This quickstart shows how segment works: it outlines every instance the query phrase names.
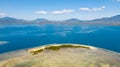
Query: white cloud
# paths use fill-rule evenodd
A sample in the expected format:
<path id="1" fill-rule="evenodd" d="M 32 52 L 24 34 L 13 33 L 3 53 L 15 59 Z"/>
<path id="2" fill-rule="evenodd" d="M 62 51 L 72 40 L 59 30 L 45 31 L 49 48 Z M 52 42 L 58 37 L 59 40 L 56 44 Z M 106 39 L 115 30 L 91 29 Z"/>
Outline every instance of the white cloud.
<path id="1" fill-rule="evenodd" d="M 102 6 L 103 9 L 107 7 L 106 6 Z"/>
<path id="2" fill-rule="evenodd" d="M 107 7 L 103 6 L 98 8 L 94 8 L 91 10 L 96 11 L 101 11 Z"/>
<path id="3" fill-rule="evenodd" d="M 85 11 L 90 11 L 90 8 L 81 8 L 78 10 Z"/>
<path id="4" fill-rule="evenodd" d="M 65 10 L 54 11 L 51 13 L 56 15 L 59 14 L 65 14 L 72 13 L 76 10 L 69 10 L 63 9 Z"/>
<path id="5" fill-rule="evenodd" d="M 4 16 L 6 14 L 4 13 L 0 13 L 0 16 Z"/>
<path id="6" fill-rule="evenodd" d="M 63 14 L 67 14 L 75 12 L 76 10 L 69 9 L 65 9 L 63 10 L 59 10 L 50 12 L 46 11 L 37 11 L 34 13 L 41 14 L 51 14 L 58 15 Z M 106 8 L 105 6 L 101 6 L 101 7 L 94 8 L 82 7 L 84 8 L 79 8 L 80 11 L 91 11 L 89 12 L 101 11 Z"/>
<path id="7" fill-rule="evenodd" d="M 100 6 L 102 7 L 92 8 L 81 8 L 78 10 L 85 11 L 101 11 L 107 7 L 104 6 Z"/>
<path id="8" fill-rule="evenodd" d="M 115 0 L 118 2 L 120 2 L 120 0 Z"/>
<path id="9" fill-rule="evenodd" d="M 46 11 L 37 11 L 34 13 L 41 14 L 48 14 L 48 12 Z"/>

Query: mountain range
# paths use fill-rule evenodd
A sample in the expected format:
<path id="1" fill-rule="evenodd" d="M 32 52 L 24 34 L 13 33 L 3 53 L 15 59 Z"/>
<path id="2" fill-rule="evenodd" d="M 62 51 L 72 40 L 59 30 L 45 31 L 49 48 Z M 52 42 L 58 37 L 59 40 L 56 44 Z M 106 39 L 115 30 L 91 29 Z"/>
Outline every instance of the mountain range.
<path id="1" fill-rule="evenodd" d="M 111 25 L 120 25 L 120 15 L 118 15 L 111 17 L 107 18 L 103 18 L 91 20 L 81 20 L 74 18 L 69 19 L 61 21 L 51 21 L 46 19 L 40 18 L 39 18 L 35 20 L 30 21 L 26 20 L 13 18 L 9 17 L 6 17 L 0 18 L 0 25 L 10 24 L 8 25 L 15 24 L 72 24 L 70 25 L 77 24 L 98 24 Z"/>

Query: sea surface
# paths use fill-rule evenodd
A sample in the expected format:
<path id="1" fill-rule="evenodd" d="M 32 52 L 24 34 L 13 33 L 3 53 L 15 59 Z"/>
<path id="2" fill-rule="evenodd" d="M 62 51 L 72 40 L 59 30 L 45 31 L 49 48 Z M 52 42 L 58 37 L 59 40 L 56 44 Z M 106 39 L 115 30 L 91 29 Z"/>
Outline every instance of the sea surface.
<path id="1" fill-rule="evenodd" d="M 0 25 L 0 53 L 3 53 L 12 51 L 22 49 L 35 47 L 48 44 L 59 44 L 63 43 L 78 44 L 82 44 L 89 45 L 93 46 L 110 50 L 118 52 L 120 52 L 120 26 L 115 26 L 93 25 L 62 25 L 58 25 L 49 24 L 45 25 Z"/>

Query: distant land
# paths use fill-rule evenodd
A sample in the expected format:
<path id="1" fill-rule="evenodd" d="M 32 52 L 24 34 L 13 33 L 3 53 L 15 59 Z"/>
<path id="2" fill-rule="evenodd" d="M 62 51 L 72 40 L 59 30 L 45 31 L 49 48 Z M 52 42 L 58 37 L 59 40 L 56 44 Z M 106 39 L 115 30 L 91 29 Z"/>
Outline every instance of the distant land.
<path id="1" fill-rule="evenodd" d="M 53 21 L 55 20 L 51 21 L 46 19 L 40 18 L 39 18 L 35 20 L 30 20 L 32 21 L 28 20 L 18 19 L 10 17 L 6 17 L 0 18 L 0 25 L 7 25 L 20 24 L 63 24 L 74 25 L 78 24 L 76 25 L 87 24 L 92 25 L 96 24 L 101 25 L 120 25 L 120 15 L 118 15 L 111 17 L 107 18 L 103 18 L 91 20 L 81 20 L 74 18 L 69 19 L 60 21 Z"/>

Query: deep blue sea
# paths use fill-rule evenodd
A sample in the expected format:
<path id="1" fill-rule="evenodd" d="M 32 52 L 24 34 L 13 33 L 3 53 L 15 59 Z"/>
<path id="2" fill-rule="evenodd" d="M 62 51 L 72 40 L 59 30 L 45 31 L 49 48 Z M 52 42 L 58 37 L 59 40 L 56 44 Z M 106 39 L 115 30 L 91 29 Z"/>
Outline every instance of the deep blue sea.
<path id="1" fill-rule="evenodd" d="M 120 26 L 110 26 L 88 25 L 72 25 L 74 26 L 66 25 L 55 25 L 50 24 L 46 25 L 0 25 L 0 53 L 8 52 L 10 51 L 22 49 L 28 48 L 35 47 L 47 44 L 54 44 L 69 43 L 82 44 L 89 45 L 102 48 L 108 49 L 113 51 L 120 52 Z"/>

